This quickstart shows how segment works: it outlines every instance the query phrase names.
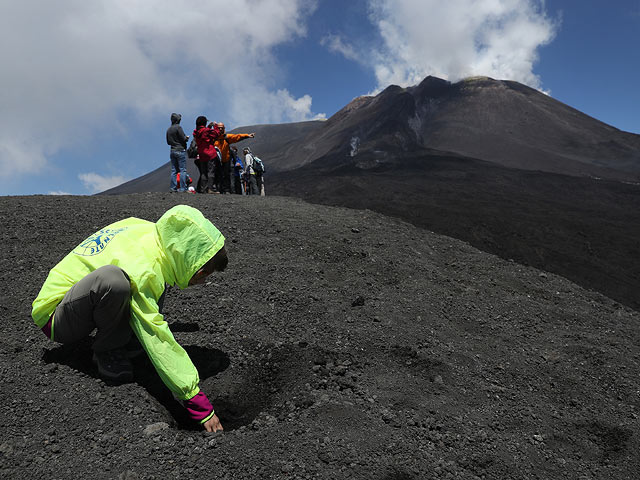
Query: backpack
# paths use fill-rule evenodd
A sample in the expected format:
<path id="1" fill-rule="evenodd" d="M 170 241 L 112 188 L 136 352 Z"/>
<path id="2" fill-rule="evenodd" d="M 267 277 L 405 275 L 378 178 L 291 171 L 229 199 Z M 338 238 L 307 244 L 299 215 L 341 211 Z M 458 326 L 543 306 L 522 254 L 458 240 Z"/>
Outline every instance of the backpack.
<path id="1" fill-rule="evenodd" d="M 190 158 L 196 158 L 198 154 L 197 149 L 197 145 L 195 141 L 195 139 L 192 139 L 187 151 L 187 156 Z"/>
<path id="2" fill-rule="evenodd" d="M 264 164 L 261 159 L 256 156 L 253 156 L 253 161 L 254 159 L 253 166 L 254 172 L 259 174 L 263 174 L 265 173 L 265 169 Z"/>

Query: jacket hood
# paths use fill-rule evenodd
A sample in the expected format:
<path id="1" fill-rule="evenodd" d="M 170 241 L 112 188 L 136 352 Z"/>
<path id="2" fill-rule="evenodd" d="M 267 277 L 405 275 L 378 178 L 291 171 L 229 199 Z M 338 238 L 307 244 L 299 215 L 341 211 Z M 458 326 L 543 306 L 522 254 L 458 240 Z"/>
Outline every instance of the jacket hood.
<path id="1" fill-rule="evenodd" d="M 156 223 L 156 228 L 160 245 L 166 256 L 166 260 L 174 275 L 175 283 L 182 289 L 186 288 L 193 275 L 224 246 L 225 238 L 218 229 L 195 208 L 185 205 L 177 205 L 166 212 Z"/>
<path id="2" fill-rule="evenodd" d="M 205 126 L 199 126 L 201 127 L 196 127 L 192 133 L 193 137 L 197 139 L 202 137 L 205 134 L 206 128 Z"/>
<path id="3" fill-rule="evenodd" d="M 181 120 L 181 115 L 177 113 L 172 113 L 171 116 L 171 121 L 172 125 L 175 124 L 179 124 Z"/>

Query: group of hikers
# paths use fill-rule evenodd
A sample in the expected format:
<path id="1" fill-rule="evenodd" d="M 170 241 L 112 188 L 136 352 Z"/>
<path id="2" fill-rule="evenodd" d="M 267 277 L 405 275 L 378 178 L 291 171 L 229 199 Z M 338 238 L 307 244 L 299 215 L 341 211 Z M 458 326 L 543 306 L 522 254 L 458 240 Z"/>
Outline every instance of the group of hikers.
<path id="1" fill-rule="evenodd" d="M 264 195 L 264 165 L 261 159 L 254 155 L 248 147 L 243 149 L 243 156 L 239 155 L 237 147 L 233 144 L 249 138 L 254 138 L 256 133 L 226 134 L 224 123 L 211 122 L 204 116 L 198 116 L 191 143 L 187 149 L 189 138 L 180 126 L 181 114 L 171 113 L 171 124 L 166 133 L 166 140 L 170 148 L 171 172 L 170 191 L 175 192 L 190 191 L 196 193 L 221 194 L 231 193 L 253 195 Z M 199 177 L 194 187 L 186 169 L 187 159 L 193 160 L 199 171 Z"/>

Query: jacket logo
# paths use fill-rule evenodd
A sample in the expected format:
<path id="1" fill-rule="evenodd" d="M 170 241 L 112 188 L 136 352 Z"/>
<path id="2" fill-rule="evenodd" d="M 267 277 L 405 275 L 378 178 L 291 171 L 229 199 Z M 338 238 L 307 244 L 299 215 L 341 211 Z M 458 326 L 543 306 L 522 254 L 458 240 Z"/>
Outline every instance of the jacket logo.
<path id="1" fill-rule="evenodd" d="M 113 238 L 119 233 L 127 229 L 127 227 L 116 229 L 103 229 L 93 234 L 85 240 L 73 250 L 73 253 L 83 256 L 93 256 L 102 252 Z"/>

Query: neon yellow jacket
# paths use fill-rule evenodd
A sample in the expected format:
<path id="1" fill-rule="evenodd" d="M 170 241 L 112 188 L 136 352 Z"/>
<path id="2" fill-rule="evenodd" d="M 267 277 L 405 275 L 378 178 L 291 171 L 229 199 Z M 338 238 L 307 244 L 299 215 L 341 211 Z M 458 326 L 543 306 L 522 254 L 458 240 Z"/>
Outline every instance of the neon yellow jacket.
<path id="1" fill-rule="evenodd" d="M 191 277 L 224 246 L 224 237 L 213 224 L 196 209 L 185 205 L 179 205 L 170 209 L 155 223 L 132 217 L 112 224 L 95 233 L 81 243 L 51 270 L 40 292 L 33 303 L 32 316 L 38 328 L 44 326 L 67 291 L 86 275 L 100 267 L 109 264 L 116 265 L 125 271 L 131 280 L 131 312 L 130 325 L 140 341 L 165 385 L 181 400 L 189 400 L 199 393 L 199 377 L 198 372 L 185 351 L 175 340 L 163 316 L 159 311 L 158 302 L 165 289 L 165 284 L 177 285 L 182 289 L 186 288 Z"/>

